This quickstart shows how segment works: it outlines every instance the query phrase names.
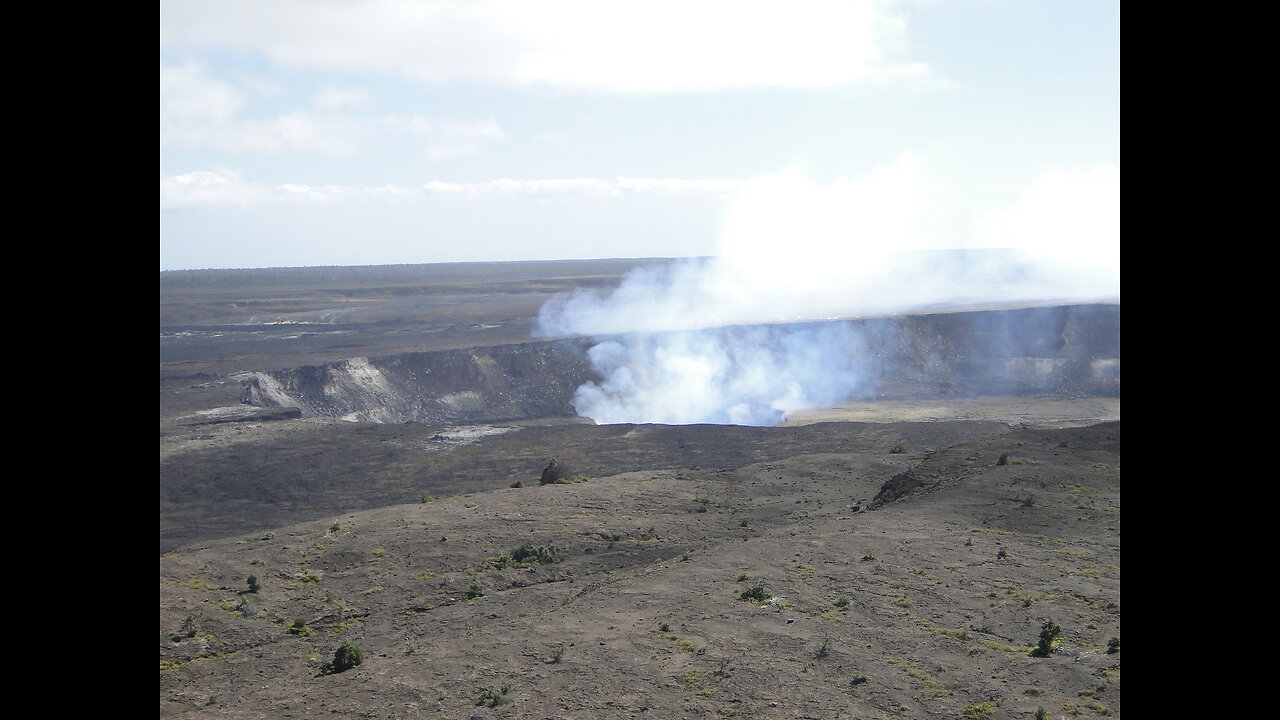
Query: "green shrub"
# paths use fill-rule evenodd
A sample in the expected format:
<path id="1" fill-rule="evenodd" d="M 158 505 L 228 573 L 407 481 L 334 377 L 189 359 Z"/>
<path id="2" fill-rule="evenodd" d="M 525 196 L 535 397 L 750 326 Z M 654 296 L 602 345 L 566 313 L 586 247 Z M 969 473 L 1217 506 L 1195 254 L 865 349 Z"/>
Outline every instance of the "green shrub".
<path id="1" fill-rule="evenodd" d="M 335 652 L 334 658 L 329 667 L 331 673 L 340 673 L 362 664 L 363 660 L 363 654 L 361 649 L 356 645 L 349 643 L 343 643 Z"/>
<path id="2" fill-rule="evenodd" d="M 484 596 L 485 595 L 485 591 L 484 587 L 477 583 L 472 582 L 467 591 L 467 596 L 468 600 L 474 600 Z"/>
<path id="3" fill-rule="evenodd" d="M 908 452 L 904 444 L 898 443 L 893 446 L 890 451 L 891 454 L 904 454 Z"/>
<path id="4" fill-rule="evenodd" d="M 247 581 L 248 591 L 251 593 L 257 593 L 262 588 L 257 576 L 252 574 L 248 576 Z"/>
<path id="5" fill-rule="evenodd" d="M 1031 655 L 1035 657 L 1048 657 L 1054 652 L 1060 643 L 1058 639 L 1061 633 L 1061 629 L 1056 623 L 1051 620 L 1046 620 L 1042 625 L 1037 646 L 1032 650 Z"/>
<path id="6" fill-rule="evenodd" d="M 1106 653 L 1113 654 L 1120 651 L 1120 637 L 1111 637 L 1108 643 Z"/>
<path id="7" fill-rule="evenodd" d="M 288 633 L 301 637 L 308 637 L 311 635 L 311 631 L 306 625 L 306 619 L 301 617 L 295 619 L 287 630 Z"/>
<path id="8" fill-rule="evenodd" d="M 1007 465 L 1009 461 L 1009 453 L 1005 452 L 1000 455 L 996 465 L 1001 466 Z"/>

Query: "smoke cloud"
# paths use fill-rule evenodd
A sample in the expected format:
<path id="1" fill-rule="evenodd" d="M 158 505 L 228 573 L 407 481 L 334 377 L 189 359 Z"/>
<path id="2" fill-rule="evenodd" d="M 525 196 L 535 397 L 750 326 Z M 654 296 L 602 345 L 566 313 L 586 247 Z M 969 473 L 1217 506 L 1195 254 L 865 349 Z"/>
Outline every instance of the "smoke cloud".
<path id="1" fill-rule="evenodd" d="M 597 339 L 588 356 L 600 379 L 580 386 L 573 401 L 579 414 L 601 422 L 779 424 L 791 412 L 872 396 L 881 370 L 858 326 L 850 322 L 814 322 L 1002 302 L 1077 302 L 1119 300 L 1119 169 L 1108 165 L 1081 173 L 1055 173 L 1035 180 L 1008 209 L 971 216 L 960 231 L 945 226 L 956 218 L 938 210 L 937 189 L 926 181 L 919 158 L 908 156 L 865 176 L 821 185 L 792 171 L 743 183 L 727 211 L 719 255 L 636 269 L 611 292 L 583 291 L 553 299 L 542 308 L 534 334 L 543 337 L 578 335 Z"/>

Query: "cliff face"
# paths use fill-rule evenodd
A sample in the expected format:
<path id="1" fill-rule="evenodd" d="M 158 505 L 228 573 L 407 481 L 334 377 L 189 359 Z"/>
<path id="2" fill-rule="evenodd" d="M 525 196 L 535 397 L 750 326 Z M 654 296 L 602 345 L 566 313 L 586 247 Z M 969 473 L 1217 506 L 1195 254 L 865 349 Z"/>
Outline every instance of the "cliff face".
<path id="1" fill-rule="evenodd" d="M 413 421 L 431 423 L 461 423 L 508 420 L 574 414 L 569 401 L 577 387 L 591 378 L 583 341 L 563 340 L 460 350 L 400 354 L 382 357 L 356 358 L 321 366 L 307 366 L 269 373 L 251 373 L 243 376 L 243 402 L 257 406 L 299 407 L 305 415 L 331 417 L 355 421 L 395 423 Z"/>
<path id="2" fill-rule="evenodd" d="M 874 398 L 940 398 L 990 395 L 1060 397 L 1120 394 L 1120 305 L 1080 305 L 1011 310 L 932 314 L 845 321 L 865 335 L 867 351 L 875 356 Z M 254 406 L 297 408 L 305 415 L 371 422 L 476 423 L 576 414 L 571 402 L 577 387 L 596 378 L 585 353 L 593 343 L 587 339 L 563 339 L 501 346 L 353 358 L 331 364 L 304 366 L 282 371 L 244 374 L 242 401 Z"/>
<path id="3" fill-rule="evenodd" d="M 880 381 L 880 396 L 899 398 L 998 396 L 1118 396 L 1120 392 L 1120 305 L 1077 305 L 1010 310 L 905 316 L 867 321 L 866 326 L 879 340 L 877 347 L 884 371 Z"/>

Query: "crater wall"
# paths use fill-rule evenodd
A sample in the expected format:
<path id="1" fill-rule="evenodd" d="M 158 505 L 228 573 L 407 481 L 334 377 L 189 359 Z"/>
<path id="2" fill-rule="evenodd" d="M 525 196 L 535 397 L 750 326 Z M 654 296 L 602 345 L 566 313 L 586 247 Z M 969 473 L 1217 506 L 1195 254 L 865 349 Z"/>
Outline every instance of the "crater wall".
<path id="1" fill-rule="evenodd" d="M 1120 392 L 1120 305 L 1097 304 L 964 312 L 945 312 L 830 322 L 849 323 L 865 336 L 867 352 L 874 355 L 873 398 L 891 399 L 974 397 L 987 395 L 1057 397 L 1118 396 Z M 476 423 L 575 415 L 572 399 L 577 387 L 596 378 L 585 353 L 596 340 L 575 338 L 465 349 L 351 358 L 340 362 L 241 375 L 243 402 L 254 406 L 296 408 L 304 415 L 370 422 Z"/>

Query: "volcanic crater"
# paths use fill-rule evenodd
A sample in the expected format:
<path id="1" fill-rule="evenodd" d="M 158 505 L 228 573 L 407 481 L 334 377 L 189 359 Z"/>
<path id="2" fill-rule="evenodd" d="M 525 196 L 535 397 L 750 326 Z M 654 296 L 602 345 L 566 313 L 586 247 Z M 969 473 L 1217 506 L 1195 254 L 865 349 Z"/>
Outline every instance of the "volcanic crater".
<path id="1" fill-rule="evenodd" d="M 729 717 L 782 718 L 1015 717 L 1120 715 L 1120 543 L 1119 304 L 937 308 L 908 315 L 826 321 L 857 325 L 877 371 L 871 390 L 837 405 L 792 413 L 781 426 L 598 424 L 575 414 L 574 391 L 595 378 L 586 350 L 600 338 L 530 339 L 539 306 L 559 293 L 582 287 L 608 288 L 643 260 L 161 273 L 160 704 L 161 717 L 608 718 Z M 363 648 L 363 662 L 344 672 L 324 672 L 344 642 Z M 1031 652 L 1047 622 L 1062 629 L 1053 652 L 1042 658 Z M 542 470 L 554 458 L 566 481 L 541 486 Z M 542 562 L 512 562 L 522 548 L 543 549 Z"/>

